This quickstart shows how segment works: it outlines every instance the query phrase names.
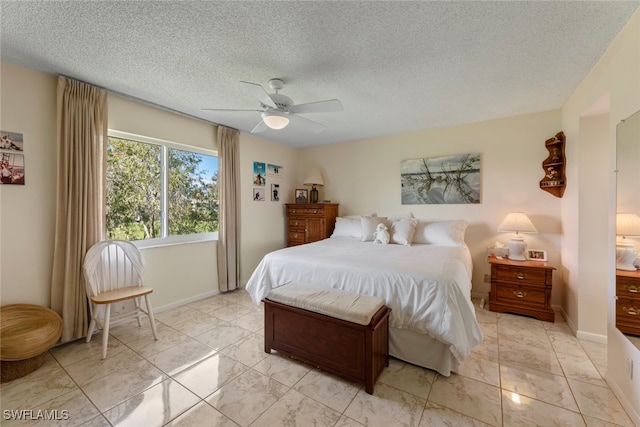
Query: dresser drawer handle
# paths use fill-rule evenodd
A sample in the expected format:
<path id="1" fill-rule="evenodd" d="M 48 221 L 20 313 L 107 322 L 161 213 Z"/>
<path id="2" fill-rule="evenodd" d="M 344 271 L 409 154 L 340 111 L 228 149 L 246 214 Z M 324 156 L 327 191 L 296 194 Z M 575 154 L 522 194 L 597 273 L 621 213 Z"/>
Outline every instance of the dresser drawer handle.
<path id="1" fill-rule="evenodd" d="M 527 293 L 528 292 L 522 291 L 513 291 L 513 294 L 518 298 L 522 298 L 526 297 Z"/>
<path id="2" fill-rule="evenodd" d="M 526 278 L 526 274 L 520 272 L 516 272 L 515 274 L 514 272 L 514 277 L 519 280 L 524 280 Z"/>
<path id="3" fill-rule="evenodd" d="M 628 307 L 623 307 L 623 311 L 628 314 L 634 316 L 640 314 L 640 311 L 632 307 L 626 308 Z"/>
<path id="4" fill-rule="evenodd" d="M 640 291 L 640 290 L 638 287 L 634 286 L 629 286 L 625 285 L 624 288 L 627 291 L 631 293 L 639 293 Z"/>
<path id="5" fill-rule="evenodd" d="M 317 214 L 318 212 L 318 210 L 314 210 L 314 212 L 312 213 Z"/>
<path id="6" fill-rule="evenodd" d="M 295 221 L 294 225 L 297 226 L 299 225 L 299 222 L 297 221 Z"/>
<path id="7" fill-rule="evenodd" d="M 292 211 L 290 212 L 294 214 L 298 212 L 297 211 L 296 209 L 292 209 L 294 210 L 290 210 Z"/>
<path id="8" fill-rule="evenodd" d="M 298 234 L 294 234 L 294 238 L 298 238 Z"/>

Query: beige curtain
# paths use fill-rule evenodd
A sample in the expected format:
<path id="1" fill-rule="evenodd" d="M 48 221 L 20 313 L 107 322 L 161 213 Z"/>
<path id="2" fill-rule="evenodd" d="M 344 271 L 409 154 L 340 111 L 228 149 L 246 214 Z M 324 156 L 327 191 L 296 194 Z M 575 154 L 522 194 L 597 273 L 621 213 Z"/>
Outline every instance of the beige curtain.
<path id="1" fill-rule="evenodd" d="M 239 246 L 240 240 L 240 196 L 239 163 L 239 131 L 222 126 L 218 126 L 217 133 L 219 164 L 218 186 L 219 194 L 219 236 L 217 252 L 218 260 L 218 279 L 220 292 L 224 292 L 236 289 L 240 286 Z"/>
<path id="2" fill-rule="evenodd" d="M 51 289 L 51 308 L 62 315 L 63 323 L 62 342 L 69 341 L 86 335 L 88 327 L 87 299 L 82 271 L 83 258 L 88 249 L 104 237 L 104 226 L 105 150 L 107 138 L 107 91 L 81 82 L 60 76 L 58 80 L 57 105 L 57 202 L 54 253 Z"/>

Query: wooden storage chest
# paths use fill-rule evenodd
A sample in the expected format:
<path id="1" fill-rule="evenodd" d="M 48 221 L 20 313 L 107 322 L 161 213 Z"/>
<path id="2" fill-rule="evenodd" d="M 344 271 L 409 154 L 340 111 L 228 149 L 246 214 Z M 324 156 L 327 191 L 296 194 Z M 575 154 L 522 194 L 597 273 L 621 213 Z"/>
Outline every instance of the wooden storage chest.
<path id="1" fill-rule="evenodd" d="M 389 314 L 391 310 L 385 305 L 380 308 L 372 318 L 370 324 L 366 326 L 265 299 L 264 303 L 265 317 L 265 352 L 270 353 L 272 349 L 297 360 L 308 363 L 351 380 L 365 382 L 366 393 L 373 394 L 375 381 L 384 367 L 389 365 Z"/>

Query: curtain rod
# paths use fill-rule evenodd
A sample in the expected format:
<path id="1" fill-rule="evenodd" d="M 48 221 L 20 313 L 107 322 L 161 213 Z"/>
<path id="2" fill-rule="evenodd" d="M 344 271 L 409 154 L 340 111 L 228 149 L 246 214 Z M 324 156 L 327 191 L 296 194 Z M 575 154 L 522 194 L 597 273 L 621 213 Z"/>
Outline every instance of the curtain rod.
<path id="1" fill-rule="evenodd" d="M 104 88 L 107 92 L 142 104 L 155 108 L 181 116 L 199 121 L 216 126 L 225 126 L 220 124 L 188 114 L 165 106 L 148 101 L 126 94 L 117 91 Z"/>
<path id="2" fill-rule="evenodd" d="M 228 126 L 217 123 L 200 118 L 180 111 L 145 100 L 126 94 L 117 91 L 98 85 L 92 83 L 84 82 L 100 88 L 109 93 L 155 108 L 178 115 L 216 126 L 223 126 L 228 127 Z M 79 81 L 83 81 L 78 79 L 64 75 L 60 74 L 60 76 Z M 237 130 L 239 129 L 231 128 Z"/>

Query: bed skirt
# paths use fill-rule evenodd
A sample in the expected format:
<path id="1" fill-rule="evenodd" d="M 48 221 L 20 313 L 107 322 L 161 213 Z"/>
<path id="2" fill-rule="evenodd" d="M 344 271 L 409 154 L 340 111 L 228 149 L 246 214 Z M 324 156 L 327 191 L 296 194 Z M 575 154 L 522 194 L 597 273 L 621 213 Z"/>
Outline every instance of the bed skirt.
<path id="1" fill-rule="evenodd" d="M 413 332 L 409 330 L 396 328 L 390 326 L 389 331 L 389 354 L 394 357 L 403 361 L 436 371 L 444 376 L 449 376 L 452 372 L 456 373 L 458 370 L 458 362 L 449 349 L 449 346 L 427 335 Z"/>

